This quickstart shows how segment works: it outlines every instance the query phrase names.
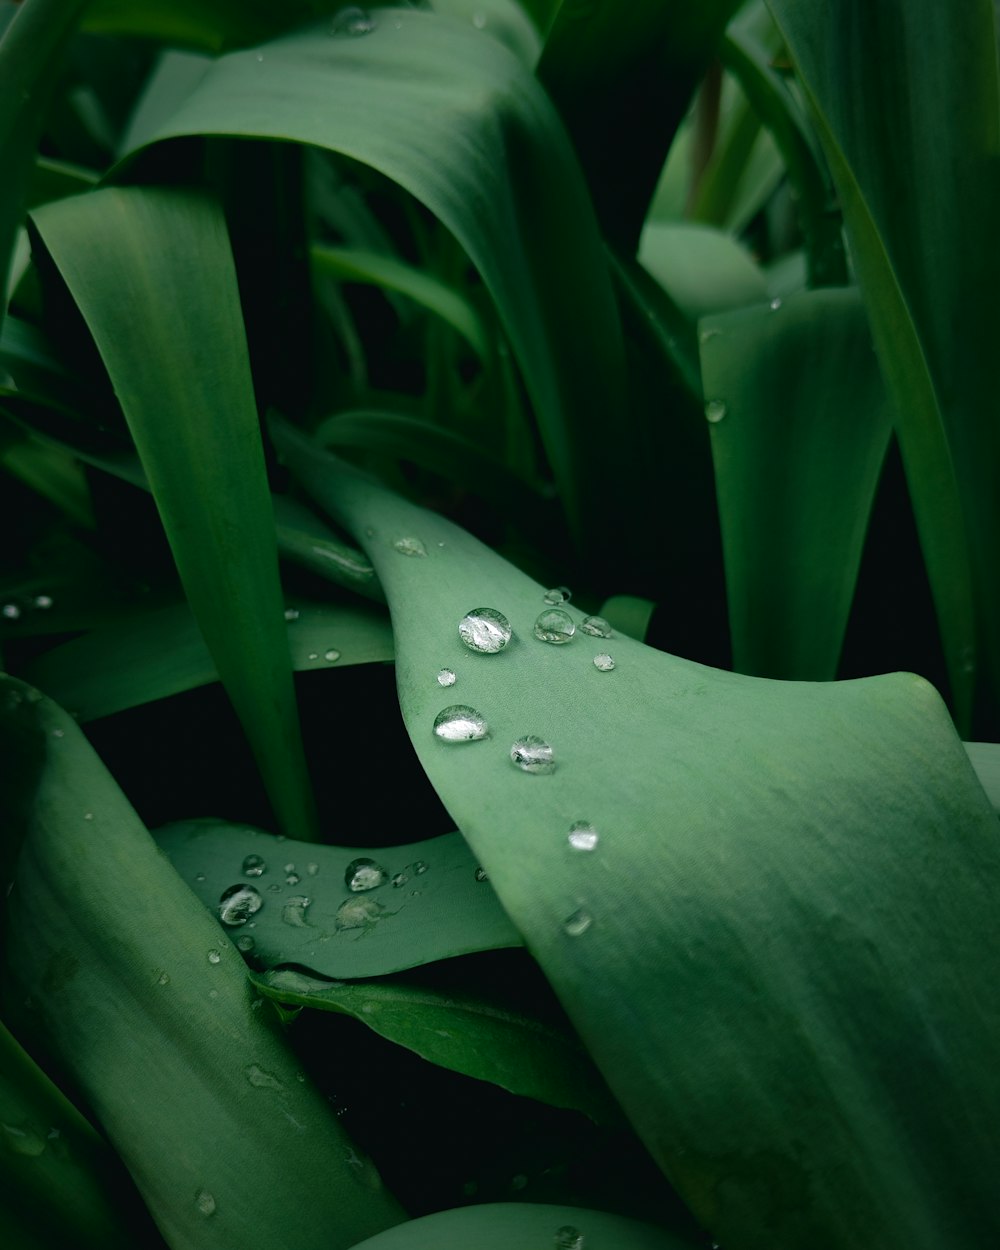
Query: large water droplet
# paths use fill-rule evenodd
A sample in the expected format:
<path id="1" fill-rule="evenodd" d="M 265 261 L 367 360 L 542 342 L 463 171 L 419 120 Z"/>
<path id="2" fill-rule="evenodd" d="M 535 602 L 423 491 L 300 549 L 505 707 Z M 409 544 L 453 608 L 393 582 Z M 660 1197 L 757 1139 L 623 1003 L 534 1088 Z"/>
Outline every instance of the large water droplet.
<path id="1" fill-rule="evenodd" d="M 583 935 L 593 925 L 593 918 L 590 913 L 583 908 L 579 908 L 566 918 L 563 923 L 563 928 L 568 936 L 575 937 Z"/>
<path id="2" fill-rule="evenodd" d="M 219 900 L 218 912 L 221 922 L 230 927 L 241 927 L 263 906 L 263 900 L 259 892 L 254 886 L 245 884 L 234 884 L 225 890 Z"/>
<path id="3" fill-rule="evenodd" d="M 335 648 L 329 648 L 324 653 L 324 658 L 328 663 L 333 663 L 341 658 L 341 652 Z"/>
<path id="4" fill-rule="evenodd" d="M 21 611 L 17 604 L 11 603 L 6 603 L 0 610 L 5 618 L 11 620 L 15 620 L 20 617 Z"/>
<path id="5" fill-rule="evenodd" d="M 554 1250 L 585 1250 L 585 1240 L 583 1234 L 573 1226 L 566 1225 L 559 1228 L 556 1232 L 554 1240 Z"/>
<path id="6" fill-rule="evenodd" d="M 219 950 L 215 949 L 211 949 L 208 953 L 207 957 L 210 964 L 217 965 L 221 962 L 221 954 Z"/>
<path id="7" fill-rule="evenodd" d="M 546 590 L 543 596 L 543 601 L 551 606 L 557 606 L 572 599 L 571 592 L 566 586 L 560 586 Z"/>
<path id="8" fill-rule="evenodd" d="M 593 825 L 586 821 L 573 822 L 567 835 L 569 846 L 573 849 L 579 851 L 591 851 L 595 849 L 599 840 L 599 836 Z"/>
<path id="9" fill-rule="evenodd" d="M 338 931 L 359 929 L 370 930 L 377 924 L 385 910 L 382 904 L 372 898 L 351 898 L 341 904 L 335 916 L 335 927 Z"/>
<path id="10" fill-rule="evenodd" d="M 455 684 L 456 680 L 456 674 L 451 670 L 447 668 L 443 668 L 438 672 L 436 680 L 441 687 L 449 687 Z"/>
<path id="11" fill-rule="evenodd" d="M 576 627 L 571 617 L 561 609 L 551 608 L 541 613 L 537 618 L 534 624 L 534 636 L 541 641 L 558 645 L 567 643 L 574 637 Z"/>
<path id="12" fill-rule="evenodd" d="M 458 629 L 461 640 L 470 650 L 485 654 L 494 654 L 504 649 L 512 637 L 512 629 L 506 617 L 496 609 L 481 607 L 470 610 L 459 623 Z"/>
<path id="13" fill-rule="evenodd" d="M 527 735 L 513 742 L 510 752 L 511 760 L 524 771 L 536 774 L 549 774 L 554 772 L 556 765 L 554 760 L 552 747 L 542 739 L 534 735 Z"/>
<path id="14" fill-rule="evenodd" d="M 717 423 L 722 421 L 727 413 L 727 406 L 724 400 L 714 399 L 707 402 L 704 409 L 706 418 L 710 423 Z"/>
<path id="15" fill-rule="evenodd" d="M 354 6 L 348 6 L 338 12 L 332 20 L 331 33 L 336 36 L 356 37 L 370 33 L 376 28 L 377 24 L 376 20 L 362 8 Z"/>
<path id="16" fill-rule="evenodd" d="M 411 557 L 425 557 L 427 553 L 424 545 L 420 539 L 411 536 L 407 536 L 396 539 L 393 544 L 394 549 L 400 554 Z"/>
<path id="17" fill-rule="evenodd" d="M 385 869 L 371 858 L 358 858 L 350 862 L 345 872 L 345 883 L 352 892 L 358 893 L 370 891 L 384 884 L 388 878 Z"/>
<path id="18" fill-rule="evenodd" d="M 251 1064 L 244 1069 L 249 1084 L 255 1088 L 265 1088 L 283 1092 L 284 1086 L 280 1080 L 271 1073 L 256 1064 Z"/>
<path id="19" fill-rule="evenodd" d="M 593 661 L 595 667 L 600 671 L 605 672 L 612 671 L 615 667 L 615 662 L 612 656 L 607 652 L 596 654 Z"/>
<path id="20" fill-rule="evenodd" d="M 256 878 L 261 876 L 267 871 L 267 865 L 262 856 L 255 854 L 250 854 L 245 857 L 242 864 L 242 871 L 245 876 Z"/>
<path id="21" fill-rule="evenodd" d="M 195 1205 L 198 1211 L 206 1217 L 211 1216 L 216 1212 L 217 1206 L 214 1196 L 208 1190 L 200 1189 L 195 1193 Z"/>
<path id="22" fill-rule="evenodd" d="M 306 912 L 312 901 L 308 896 L 293 896 L 287 900 L 282 909 L 282 918 L 283 922 L 293 927 L 310 927 L 306 918 Z"/>
<path id="23" fill-rule="evenodd" d="M 453 705 L 442 710 L 433 721 L 433 733 L 445 742 L 459 742 L 479 740 L 487 737 L 489 733 L 487 722 L 477 710 L 467 705 Z"/>
<path id="24" fill-rule="evenodd" d="M 612 635 L 612 628 L 609 622 L 604 618 L 597 616 L 586 616 L 580 626 L 582 632 L 592 637 L 610 638 Z"/>

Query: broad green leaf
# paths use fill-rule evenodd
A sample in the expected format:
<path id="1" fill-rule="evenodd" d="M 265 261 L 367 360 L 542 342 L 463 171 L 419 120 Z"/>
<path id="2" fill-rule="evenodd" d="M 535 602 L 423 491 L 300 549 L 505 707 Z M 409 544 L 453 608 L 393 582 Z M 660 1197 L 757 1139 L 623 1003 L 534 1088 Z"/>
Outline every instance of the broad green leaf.
<path id="1" fill-rule="evenodd" d="M 622 635 L 550 646 L 532 636 L 544 589 L 458 528 L 387 493 L 354 471 L 320 459 L 302 437 L 276 426 L 278 443 L 303 486 L 368 548 L 391 606 L 401 708 L 419 759 L 634 1126 L 682 1196 L 715 1237 L 733 1250 L 794 1250 L 813 1243 L 833 1250 L 870 1244 L 892 1250 L 959 1245 L 986 1249 L 1000 1237 L 996 1190 L 1000 1093 L 995 1056 L 1000 1027 L 1000 850 L 995 817 L 936 692 L 911 673 L 829 684 L 770 681 L 707 668 L 651 649 Z M 443 662 L 456 672 L 465 701 L 487 720 L 491 736 L 472 742 L 441 742 L 431 726 L 450 696 L 434 689 L 433 674 Z M 458 639 L 457 622 L 479 604 L 501 610 L 510 620 L 514 640 L 497 655 L 469 652 Z M 551 743 L 556 767 L 551 775 L 528 775 L 511 762 L 510 744 L 526 733 Z M 394 533 L 420 537 L 429 558 L 406 560 L 381 541 Z M 593 852 L 574 851 L 566 835 L 582 819 L 600 834 Z M 601 673 L 592 662 L 598 649 L 612 653 L 617 667 Z"/>
<path id="2" fill-rule="evenodd" d="M 994 7 L 990 0 L 969 0 L 958 22 L 952 9 L 930 0 L 882 0 L 875 10 L 861 0 L 816 5 L 770 0 L 769 6 L 783 34 L 824 145 L 841 202 L 855 266 L 888 389 L 895 400 L 897 433 L 941 629 L 958 722 L 968 726 L 977 673 L 990 724 L 995 722 L 1000 684 L 1000 430 L 994 416 L 998 384 L 997 338 L 1000 326 L 993 293 L 1000 284 L 1000 254 L 993 243 L 1000 188 L 1000 119 Z"/>
<path id="3" fill-rule="evenodd" d="M 281 969 L 252 977 L 258 992 L 278 1002 L 351 1015 L 378 1034 L 413 1051 L 430 1062 L 554 1106 L 579 1110 L 597 1123 L 620 1121 L 621 1115 L 582 1047 L 567 1028 L 500 1000 L 488 985 L 473 993 L 441 988 L 411 975 L 353 984 L 318 979 L 292 969 Z"/>
<path id="4" fill-rule="evenodd" d="M 554 1250 L 653 1250 L 690 1250 L 691 1243 L 661 1229 L 618 1215 L 578 1208 L 539 1204 L 486 1204 L 440 1212 L 402 1224 L 359 1245 L 355 1250 L 471 1250 Z M 573 1241 L 576 1231 L 583 1236 L 583 1241 Z"/>
<path id="5" fill-rule="evenodd" d="M 276 839 L 260 830 L 206 819 L 167 825 L 156 832 L 157 842 L 184 881 L 218 920 L 220 941 L 226 932 L 234 939 L 252 937 L 253 959 L 264 969 L 292 963 L 326 978 L 353 979 L 383 975 L 462 954 L 521 945 L 521 940 L 487 882 L 476 877 L 477 862 L 458 833 L 376 850 L 344 846 L 320 846 Z M 235 884 L 253 886 L 264 903 L 244 927 L 222 929 L 220 904 L 223 894 Z M 373 881 L 382 869 L 382 885 L 354 893 L 347 886 L 348 869 L 359 859 L 375 862 Z M 266 866 L 261 877 L 247 876 L 242 865 L 250 855 L 260 857 Z"/>
<path id="6" fill-rule="evenodd" d="M 217 670 L 189 607 L 183 603 L 160 608 L 133 612 L 119 622 L 59 645 L 28 664 L 19 674 L 74 713 L 82 723 L 192 689 L 219 680 Z M 298 613 L 287 625 L 288 645 L 293 669 L 301 671 L 392 660 L 392 633 L 383 611 L 357 604 L 321 604 L 290 597 L 287 613 Z"/>
<path id="7" fill-rule="evenodd" d="M 279 820 L 289 831 L 310 837 L 315 822 L 298 724 L 285 632 L 274 536 L 274 521 L 249 370 L 235 271 L 221 213 L 212 201 L 192 191 L 108 188 L 36 210 L 33 220 L 94 337 L 125 413 L 164 525 L 185 590 L 227 692 L 241 720 Z"/>
<path id="8" fill-rule="evenodd" d="M 623 425 L 614 441 L 606 438 L 608 412 L 620 410 L 625 388 L 622 341 L 604 253 L 583 179 L 553 107 L 533 77 L 511 53 L 467 23 L 410 9 L 380 10 L 377 28 L 360 38 L 332 38 L 320 28 L 220 58 L 157 138 L 212 134 L 291 140 L 334 150 L 377 169 L 422 201 L 451 230 L 482 274 L 521 367 L 562 501 L 581 541 L 596 558 L 619 551 L 638 502 L 634 492 L 620 489 L 639 455 Z M 600 497 L 608 503 L 598 517 L 588 501 Z"/>
<path id="9" fill-rule="evenodd" d="M 297 1080 L 297 1062 L 259 1013 L 239 955 L 165 860 L 71 718 L 28 686 L 5 677 L 0 686 L 0 803 L 7 832 L 4 857 L 17 856 L 7 911 L 4 988 L 12 1025 L 55 1057 L 126 1164 L 164 1237 L 173 1250 L 252 1245 L 344 1250 L 401 1217 L 369 1163 L 360 1159 L 318 1092 Z M 282 1201 L 261 1202 L 262 1160 L 266 1160 L 267 1189 Z"/>
<path id="10" fill-rule="evenodd" d="M 742 673 L 784 679 L 831 680 L 835 675 L 853 598 L 869 518 L 892 430 L 892 413 L 883 388 L 863 306 L 855 290 L 828 290 L 807 292 L 784 301 L 709 318 L 700 323 L 701 359 L 722 529 L 734 667 Z"/>
<path id="11" fill-rule="evenodd" d="M 766 284 L 763 274 L 744 247 L 729 235 L 706 225 L 651 223 L 643 229 L 638 259 L 664 288 L 671 299 L 692 322 L 712 312 L 721 312 L 766 299 Z"/>

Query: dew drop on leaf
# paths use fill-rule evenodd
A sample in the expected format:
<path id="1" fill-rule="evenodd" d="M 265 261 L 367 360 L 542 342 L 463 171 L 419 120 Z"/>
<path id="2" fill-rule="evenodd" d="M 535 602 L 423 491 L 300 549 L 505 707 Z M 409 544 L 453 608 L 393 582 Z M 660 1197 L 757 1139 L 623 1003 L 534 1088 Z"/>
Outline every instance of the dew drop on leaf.
<path id="1" fill-rule="evenodd" d="M 12 603 L 8 603 L 2 606 L 2 614 L 6 619 L 15 620 L 19 618 L 21 614 L 20 609 L 17 604 Z"/>
<path id="2" fill-rule="evenodd" d="M 585 1250 L 585 1240 L 583 1234 L 575 1227 L 567 1225 L 557 1229 L 554 1240 L 554 1250 Z"/>
<path id="3" fill-rule="evenodd" d="M 245 934 L 239 936 L 236 941 L 236 945 L 241 952 L 247 953 L 252 952 L 255 948 L 255 939 L 249 935 Z"/>
<path id="4" fill-rule="evenodd" d="M 362 8 L 355 6 L 349 6 L 342 9 L 334 16 L 331 26 L 331 33 L 336 36 L 343 37 L 358 37 L 372 32 L 377 26 L 376 20 Z"/>
<path id="5" fill-rule="evenodd" d="M 607 652 L 596 654 L 593 661 L 594 666 L 600 671 L 605 672 L 612 671 L 615 667 L 615 662 L 612 656 Z"/>
<path id="6" fill-rule="evenodd" d="M 341 652 L 333 647 L 324 652 L 324 658 L 328 663 L 333 663 L 341 658 Z"/>
<path id="7" fill-rule="evenodd" d="M 456 680 L 456 674 L 451 670 L 447 668 L 443 668 L 438 672 L 436 680 L 441 687 L 449 687 L 455 684 Z"/>
<path id="8" fill-rule="evenodd" d="M 582 632 L 592 637 L 610 638 L 612 635 L 612 628 L 609 622 L 604 618 L 597 616 L 586 616 L 580 626 Z"/>
<path id="9" fill-rule="evenodd" d="M 420 539 L 411 536 L 407 536 L 396 539 L 393 544 L 394 549 L 401 554 L 410 557 L 425 557 L 427 553 L 424 545 Z"/>
<path id="10" fill-rule="evenodd" d="M 293 622 L 299 619 L 300 613 L 298 609 L 293 607 L 285 608 L 284 615 L 285 622 Z"/>
<path id="11" fill-rule="evenodd" d="M 570 590 L 564 586 L 560 586 L 546 590 L 543 596 L 544 602 L 551 606 L 557 606 L 570 600 L 572 596 Z"/>
<path id="12" fill-rule="evenodd" d="M 458 625 L 459 636 L 466 647 L 476 652 L 486 654 L 494 654 L 506 647 L 512 636 L 512 629 L 506 617 L 496 609 L 485 607 L 471 609 L 463 618 Z"/>
<path id="13" fill-rule="evenodd" d="M 272 1089 L 279 1092 L 284 1090 L 284 1086 L 281 1081 L 271 1073 L 256 1064 L 251 1064 L 244 1069 L 248 1083 L 255 1088 L 263 1088 Z"/>
<path id="14" fill-rule="evenodd" d="M 33 605 L 36 609 L 47 610 L 52 608 L 54 602 L 52 597 L 46 594 L 39 594 L 34 597 L 33 601 Z"/>
<path id="15" fill-rule="evenodd" d="M 718 399 L 714 399 L 707 402 L 705 406 L 705 415 L 707 420 L 711 423 L 717 423 L 723 420 L 727 413 L 727 407 L 724 401 Z"/>
<path id="16" fill-rule="evenodd" d="M 480 740 L 487 737 L 489 733 L 487 722 L 477 710 L 467 705 L 452 705 L 442 710 L 434 720 L 433 731 L 436 736 L 446 742 L 460 742 Z"/>
<path id="17" fill-rule="evenodd" d="M 568 643 L 574 636 L 576 628 L 572 618 L 565 612 L 557 608 L 550 608 L 539 615 L 535 622 L 533 631 L 535 637 L 541 641 L 557 645 Z"/>
<path id="18" fill-rule="evenodd" d="M 567 838 L 569 845 L 573 850 L 587 852 L 595 849 L 599 841 L 599 835 L 590 822 L 580 820 L 575 822 L 571 825 Z"/>
<path id="19" fill-rule="evenodd" d="M 388 878 L 385 869 L 375 861 L 369 858 L 358 858 L 350 862 L 345 871 L 345 883 L 348 889 L 355 893 L 367 892 L 383 885 Z"/>
<path id="20" fill-rule="evenodd" d="M 267 871 L 267 864 L 261 855 L 251 854 L 245 857 L 242 864 L 242 871 L 245 876 L 256 878 L 261 876 Z"/>
<path id="21" fill-rule="evenodd" d="M 293 927 L 309 927 L 306 917 L 306 912 L 312 900 L 306 896 L 293 896 L 287 900 L 282 909 L 282 921 Z"/>
<path id="22" fill-rule="evenodd" d="M 216 1211 L 216 1201 L 213 1195 L 207 1190 L 201 1189 L 196 1192 L 195 1199 L 195 1205 L 198 1211 L 204 1216 L 212 1216 Z"/>
<path id="23" fill-rule="evenodd" d="M 510 757 L 514 764 L 526 772 L 536 774 L 549 774 L 555 771 L 555 764 L 552 747 L 540 737 L 533 735 L 527 735 L 513 742 L 510 751 Z"/>
<path id="24" fill-rule="evenodd" d="M 369 930 L 379 921 L 385 909 L 377 900 L 366 898 L 351 898 L 340 904 L 335 917 L 335 927 L 338 931 L 358 929 Z"/>
<path id="25" fill-rule="evenodd" d="M 238 927 L 244 925 L 263 905 L 263 900 L 259 892 L 254 886 L 245 884 L 235 884 L 225 890 L 219 900 L 218 912 L 221 922 L 230 927 Z"/>
<path id="26" fill-rule="evenodd" d="M 475 880 L 480 883 L 487 882 L 489 879 L 488 874 L 483 867 L 477 867 L 475 871 Z"/>
<path id="27" fill-rule="evenodd" d="M 207 957 L 210 964 L 217 965 L 221 962 L 221 953 L 216 949 L 211 949 L 208 953 Z"/>
<path id="28" fill-rule="evenodd" d="M 577 937 L 587 932 L 593 923 L 593 918 L 590 913 L 583 908 L 579 908 L 566 918 L 563 923 L 563 929 L 568 936 Z"/>

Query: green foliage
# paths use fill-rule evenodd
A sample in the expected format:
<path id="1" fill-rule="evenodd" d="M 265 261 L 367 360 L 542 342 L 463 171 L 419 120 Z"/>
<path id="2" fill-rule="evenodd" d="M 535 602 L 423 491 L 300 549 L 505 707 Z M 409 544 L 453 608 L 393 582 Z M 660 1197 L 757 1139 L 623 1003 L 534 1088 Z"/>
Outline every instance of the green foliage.
<path id="1" fill-rule="evenodd" d="M 0 969 L 0 1223 L 17 1247 L 116 1245 L 631 1250 L 722 1244 L 729 1250 L 993 1250 L 996 1243 L 998 985 L 1000 614 L 994 215 L 1000 118 L 994 5 L 976 0 L 957 14 L 928 0 L 585 3 L 567 0 L 426 0 L 406 6 L 29 0 L 0 6 L 0 269 L 0 517 L 0 810 L 4 932 Z M 514 635 L 496 654 L 468 650 L 456 626 L 476 606 L 502 611 Z M 546 587 L 569 583 L 572 638 L 555 646 L 534 633 Z M 442 740 L 434 719 L 453 704 L 488 723 L 474 740 Z M 524 734 L 551 744 L 555 769 L 521 771 L 510 752 Z"/>

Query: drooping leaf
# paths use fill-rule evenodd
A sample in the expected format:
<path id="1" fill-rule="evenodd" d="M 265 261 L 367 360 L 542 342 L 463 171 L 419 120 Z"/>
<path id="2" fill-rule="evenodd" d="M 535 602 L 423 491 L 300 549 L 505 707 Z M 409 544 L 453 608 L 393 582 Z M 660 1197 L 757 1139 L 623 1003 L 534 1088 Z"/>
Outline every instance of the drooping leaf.
<path id="1" fill-rule="evenodd" d="M 347 1249 L 360 1239 L 399 1220 L 400 1213 L 369 1164 L 361 1160 L 319 1093 L 296 1079 L 296 1061 L 258 1011 L 238 953 L 167 863 L 71 718 L 26 685 L 5 677 L 0 684 L 0 800 L 5 828 L 5 879 L 15 881 L 7 903 L 3 979 L 12 1025 L 52 1055 L 124 1160 L 164 1237 L 173 1250 L 240 1245 L 283 1245 Z M 283 1201 L 261 1204 L 260 1160 L 267 1159 L 267 1183 Z"/>
<path id="2" fill-rule="evenodd" d="M 995 818 L 939 697 L 924 680 L 905 674 L 828 684 L 771 681 L 715 670 L 651 650 L 623 635 L 550 646 L 532 636 L 544 589 L 469 536 L 328 460 L 287 428 L 275 428 L 283 453 L 306 489 L 367 545 L 391 605 L 401 706 L 415 751 L 639 1134 L 693 1211 L 732 1250 L 793 1250 L 811 1243 L 837 1250 L 873 1243 L 894 1250 L 957 1244 L 986 1250 L 1000 1234 L 994 1198 L 1000 1092 L 995 1056 L 1000 1029 L 1000 921 L 995 904 L 1000 864 Z M 431 730 L 444 701 L 428 676 L 444 661 L 458 673 L 464 699 L 488 721 L 490 737 L 471 742 L 441 742 Z M 463 648 L 456 624 L 480 604 L 508 616 L 514 639 L 496 655 Z M 556 771 L 533 777 L 511 762 L 511 743 L 526 733 L 552 744 Z M 378 540 L 395 532 L 420 536 L 429 558 L 405 559 Z M 592 852 L 574 850 L 567 832 L 582 819 L 600 835 Z M 594 668 L 597 649 L 614 655 L 613 671 Z"/>
<path id="3" fill-rule="evenodd" d="M 246 732 L 276 813 L 288 830 L 310 837 L 315 820 L 300 738 L 286 639 L 274 536 L 274 519 L 251 383 L 235 273 L 221 212 L 212 201 L 197 193 L 165 189 L 107 188 L 35 210 L 34 221 L 93 335 L 128 420 L 191 606 L 225 687 Z"/>
<path id="4" fill-rule="evenodd" d="M 320 846 L 277 839 L 257 829 L 207 820 L 178 822 L 158 830 L 155 837 L 178 873 L 215 917 L 219 918 L 222 895 L 234 885 L 253 886 L 263 904 L 244 926 L 225 930 L 234 938 L 251 936 L 254 961 L 264 969 L 292 963 L 328 978 L 351 979 L 379 976 L 466 953 L 521 945 L 521 938 L 504 912 L 488 882 L 476 878 L 477 862 L 459 834 L 374 851 L 346 846 Z M 358 860 L 375 861 L 367 880 L 381 879 L 380 886 L 352 893 L 346 882 L 349 867 Z M 261 857 L 266 867 L 259 877 L 246 874 L 242 865 L 250 855 Z"/>
<path id="5" fill-rule="evenodd" d="M 742 673 L 785 679 L 830 680 L 835 676 L 858 575 L 868 521 L 893 425 L 862 305 L 856 291 L 827 289 L 804 293 L 785 301 L 705 319 L 700 325 L 702 371 L 711 437 L 723 538 L 734 665 Z"/>

